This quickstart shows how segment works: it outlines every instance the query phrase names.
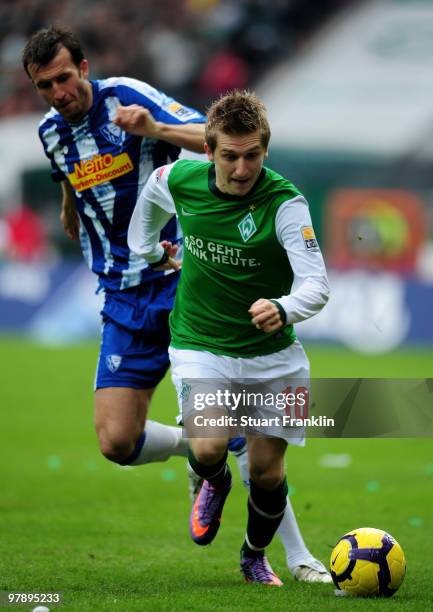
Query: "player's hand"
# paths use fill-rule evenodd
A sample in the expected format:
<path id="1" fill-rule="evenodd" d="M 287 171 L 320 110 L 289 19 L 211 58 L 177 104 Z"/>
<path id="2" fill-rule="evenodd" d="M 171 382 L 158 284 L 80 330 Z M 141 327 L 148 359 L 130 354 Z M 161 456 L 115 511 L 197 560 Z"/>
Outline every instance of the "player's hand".
<path id="1" fill-rule="evenodd" d="M 281 319 L 280 313 L 276 305 L 268 299 L 259 299 L 251 305 L 248 312 L 249 312 L 252 318 L 252 322 L 256 327 L 256 328 L 268 333 L 274 332 L 283 327 L 283 322 Z"/>
<path id="2" fill-rule="evenodd" d="M 178 244 L 174 244 L 170 241 L 166 240 L 164 240 L 160 242 L 160 244 L 164 249 L 167 254 L 171 257 L 175 257 L 179 249 L 179 245 Z"/>
<path id="3" fill-rule="evenodd" d="M 60 214 L 60 219 L 64 229 L 64 231 L 68 238 L 72 240 L 78 240 L 79 236 L 79 225 L 80 227 L 79 217 L 75 207 L 63 207 Z"/>
<path id="4" fill-rule="evenodd" d="M 134 104 L 127 106 L 118 106 L 116 112 L 113 122 L 115 124 L 127 132 L 135 135 L 153 138 L 158 138 L 159 134 L 159 125 L 148 110 L 139 105 Z"/>
<path id="5" fill-rule="evenodd" d="M 154 269 L 160 271 L 168 270 L 172 269 L 176 271 L 180 271 L 182 262 L 174 259 L 174 258 L 178 251 L 179 247 L 177 244 L 173 244 L 169 241 L 163 240 L 160 244 L 164 249 L 169 258 L 164 264 Z"/>
<path id="6" fill-rule="evenodd" d="M 181 262 L 176 260 L 171 257 L 169 257 L 167 261 L 163 264 L 157 267 L 153 268 L 154 270 L 159 271 L 164 271 L 169 270 L 180 271 L 181 269 Z"/>

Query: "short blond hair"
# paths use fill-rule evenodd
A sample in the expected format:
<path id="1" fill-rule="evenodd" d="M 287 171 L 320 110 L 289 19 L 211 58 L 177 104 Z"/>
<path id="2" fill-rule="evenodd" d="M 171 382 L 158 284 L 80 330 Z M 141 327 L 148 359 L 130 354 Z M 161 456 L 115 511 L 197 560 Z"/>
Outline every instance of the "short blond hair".
<path id="1" fill-rule="evenodd" d="M 244 135 L 260 130 L 261 142 L 266 150 L 271 136 L 269 124 L 266 115 L 267 111 L 265 106 L 254 93 L 246 90 L 233 90 L 214 101 L 208 110 L 207 115 L 207 121 L 205 129 L 205 140 L 211 151 L 215 151 L 217 144 L 217 130 L 229 135 Z"/>

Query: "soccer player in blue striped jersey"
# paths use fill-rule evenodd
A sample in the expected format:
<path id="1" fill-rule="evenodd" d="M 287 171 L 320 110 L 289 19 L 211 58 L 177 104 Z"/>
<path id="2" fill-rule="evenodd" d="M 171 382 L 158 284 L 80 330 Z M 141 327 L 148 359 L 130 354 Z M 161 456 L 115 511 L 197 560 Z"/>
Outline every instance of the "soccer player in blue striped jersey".
<path id="1" fill-rule="evenodd" d="M 45 152 L 51 163 L 52 178 L 61 184 L 63 195 L 61 218 L 67 235 L 73 239 L 79 238 L 84 257 L 91 270 L 97 274 L 105 299 L 102 315 L 102 338 L 95 383 L 95 425 L 102 454 L 118 464 L 139 464 L 166 459 L 172 455 L 186 455 L 187 446 L 180 429 L 149 421 L 144 429 L 150 399 L 156 386 L 164 376 L 169 364 L 167 350 L 169 339 L 168 320 L 178 279 L 178 273 L 168 275 L 154 270 L 129 250 L 127 243 L 128 224 L 139 194 L 154 168 L 177 158 L 181 147 L 203 153 L 204 118 L 200 113 L 179 103 L 146 83 L 125 77 L 118 77 L 101 80 L 88 80 L 89 68 L 79 41 L 73 33 L 57 28 L 51 27 L 34 33 L 23 50 L 23 64 L 37 91 L 51 108 L 40 124 L 39 133 Z M 174 218 L 162 229 L 161 238 L 176 242 L 179 237 L 177 223 Z"/>

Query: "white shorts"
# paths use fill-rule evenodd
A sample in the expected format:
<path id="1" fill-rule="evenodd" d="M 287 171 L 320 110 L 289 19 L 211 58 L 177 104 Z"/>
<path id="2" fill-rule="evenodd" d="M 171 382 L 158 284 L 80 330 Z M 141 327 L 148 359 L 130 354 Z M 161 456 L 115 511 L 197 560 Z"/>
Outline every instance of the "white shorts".
<path id="1" fill-rule="evenodd" d="M 309 361 L 301 344 L 297 339 L 292 345 L 280 351 L 267 355 L 250 358 L 234 357 L 219 355 L 204 351 L 169 348 L 172 379 L 176 389 L 180 413 L 178 422 L 185 424 L 193 419 L 197 426 L 192 434 L 188 429 L 188 436 L 204 437 L 217 436 L 221 429 L 205 429 L 205 425 L 214 423 L 205 421 L 205 415 L 210 412 L 214 418 L 226 416 L 226 420 L 217 423 L 231 427 L 231 435 L 262 435 L 281 438 L 292 444 L 301 445 L 305 444 L 305 428 L 299 425 L 299 418 L 293 426 L 296 417 L 303 418 L 308 411 L 309 393 Z"/>

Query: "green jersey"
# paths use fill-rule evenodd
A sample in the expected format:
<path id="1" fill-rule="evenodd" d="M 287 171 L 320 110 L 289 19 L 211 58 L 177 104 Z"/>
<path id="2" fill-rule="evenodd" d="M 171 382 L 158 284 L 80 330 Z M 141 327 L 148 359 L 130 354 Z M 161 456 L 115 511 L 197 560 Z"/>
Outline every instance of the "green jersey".
<path id="1" fill-rule="evenodd" d="M 152 262 L 159 261 L 163 252 L 160 242 L 159 231 L 167 221 L 167 215 L 177 214 L 183 232 L 183 259 L 181 277 L 170 319 L 172 346 L 178 349 L 190 349 L 237 357 L 254 357 L 280 351 L 296 340 L 292 322 L 305 319 L 319 311 L 324 302 L 320 282 L 326 276 L 321 255 L 316 243 L 306 202 L 293 184 L 268 168 L 263 168 L 252 190 L 245 197 L 222 193 L 216 186 L 214 164 L 198 161 L 179 160 L 154 172 L 141 195 L 133 215 L 128 234 L 128 242 L 132 250 Z M 249 307 L 260 298 L 280 300 L 290 323 L 274 333 L 266 333 L 252 325 Z M 298 283 L 316 277 L 316 283 L 304 282 L 305 289 L 297 292 L 297 296 L 290 295 L 294 276 L 294 265 Z"/>
<path id="2" fill-rule="evenodd" d="M 258 298 L 273 298 L 290 293 L 293 275 L 286 251 L 278 242 L 275 232 L 275 216 L 280 204 L 300 194 L 295 187 L 273 171 L 264 168 L 253 190 L 247 196 L 234 196 L 220 192 L 215 183 L 214 164 L 183 160 L 174 165 L 168 178 L 168 186 L 174 202 L 184 238 L 182 272 L 170 321 L 172 344 L 175 348 L 205 350 L 218 354 L 247 357 L 267 354 L 281 350 L 291 344 L 295 338 L 293 326 L 289 325 L 272 334 L 265 333 L 253 326 L 248 309 Z"/>

